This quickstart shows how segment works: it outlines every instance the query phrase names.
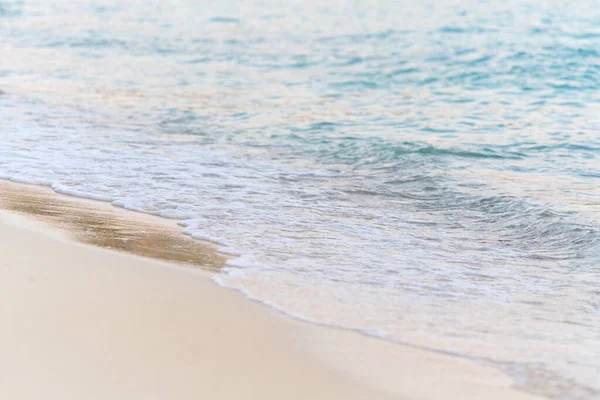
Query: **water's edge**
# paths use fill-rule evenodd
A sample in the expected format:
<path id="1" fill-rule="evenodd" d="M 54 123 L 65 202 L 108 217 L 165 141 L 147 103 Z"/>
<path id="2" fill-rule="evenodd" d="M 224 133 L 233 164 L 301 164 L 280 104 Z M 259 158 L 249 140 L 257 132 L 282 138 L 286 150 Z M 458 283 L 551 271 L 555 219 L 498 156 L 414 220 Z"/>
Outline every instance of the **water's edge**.
<path id="1" fill-rule="evenodd" d="M 206 256 L 186 261 L 180 259 L 162 255 L 156 252 L 147 253 L 112 245 L 106 246 L 100 241 L 87 239 L 86 236 L 76 236 L 75 240 L 95 246 L 107 248 L 112 251 L 127 252 L 142 256 L 173 263 L 189 268 L 202 267 L 208 268 L 213 282 L 220 287 L 227 290 L 233 290 L 240 293 L 248 300 L 259 304 L 286 317 L 308 324 L 334 330 L 350 332 L 397 345 L 475 362 L 483 366 L 495 368 L 512 379 L 514 389 L 535 395 L 544 395 L 544 391 L 530 385 L 523 375 L 518 376 L 516 371 L 508 365 L 502 365 L 492 360 L 458 352 L 427 346 L 412 343 L 395 339 L 388 336 L 383 332 L 361 329 L 356 329 L 332 323 L 323 323 L 296 313 L 290 312 L 274 303 L 264 299 L 254 296 L 250 291 L 228 285 L 221 275 L 228 272 L 222 268 L 221 260 L 215 261 L 214 255 L 211 261 L 207 261 Z M 108 203 L 117 208 L 133 213 L 149 215 L 156 218 L 165 219 L 159 215 L 139 210 L 131 210 L 104 200 L 82 195 L 76 196 L 54 191 L 51 186 L 0 178 L 0 181 L 15 185 L 15 191 L 20 184 L 27 187 L 51 189 L 58 203 L 66 201 L 61 196 L 71 197 L 81 199 L 92 204 L 97 202 Z M 169 243 L 179 246 L 182 244 L 173 241 L 168 234 L 152 240 L 154 244 L 166 251 Z M 15 212 L 27 214 L 40 218 L 39 212 L 31 212 L 25 208 L 19 209 L 11 209 L 0 203 L 0 206 L 10 212 Z M 202 240 L 192 239 L 196 246 L 202 247 Z M 50 221 L 52 225 L 57 225 L 62 218 Z M 213 243 L 219 252 L 220 243 Z M 167 244 L 160 244 L 159 240 L 167 240 Z M 57 212 L 63 217 L 65 210 Z M 201 248 L 199 252 L 206 253 L 206 249 Z M 116 219 L 112 218 L 111 223 L 116 224 Z M 227 256 L 232 256 L 227 253 L 222 253 Z M 187 235 L 181 234 L 186 239 Z M 23 195 L 20 192 L 17 196 Z M 154 227 L 159 230 L 161 227 Z M 161 228 L 166 229 L 166 225 Z"/>

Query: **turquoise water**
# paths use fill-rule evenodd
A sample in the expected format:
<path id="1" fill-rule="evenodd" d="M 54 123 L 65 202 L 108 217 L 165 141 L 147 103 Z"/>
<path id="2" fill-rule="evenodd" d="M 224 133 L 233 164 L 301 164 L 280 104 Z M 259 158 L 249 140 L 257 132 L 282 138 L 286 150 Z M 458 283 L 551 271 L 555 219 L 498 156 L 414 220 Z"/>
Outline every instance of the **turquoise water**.
<path id="1" fill-rule="evenodd" d="M 600 8 L 592 1 L 360 1 L 267 1 L 263 2 L 139 1 L 82 0 L 77 2 L 0 1 L 0 178 L 46 185 L 59 192 L 107 201 L 129 209 L 179 219 L 184 233 L 220 244 L 222 251 L 236 255 L 216 281 L 300 318 L 362 331 L 386 339 L 452 353 L 498 367 L 513 377 L 517 387 L 555 399 L 600 399 L 600 116 Z"/>

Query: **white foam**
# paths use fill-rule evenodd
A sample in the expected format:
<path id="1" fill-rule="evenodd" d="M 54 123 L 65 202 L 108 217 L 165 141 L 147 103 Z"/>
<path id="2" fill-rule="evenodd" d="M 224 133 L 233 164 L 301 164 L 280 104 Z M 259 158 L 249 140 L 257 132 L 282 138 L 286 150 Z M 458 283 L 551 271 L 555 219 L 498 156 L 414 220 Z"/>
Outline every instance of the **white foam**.
<path id="1" fill-rule="evenodd" d="M 24 176 L 17 175 L 13 175 L 15 176 L 8 176 L 8 180 L 18 183 L 31 184 L 45 186 L 50 186 L 52 185 L 52 181 L 48 179 L 33 178 L 29 178 Z"/>
<path id="2" fill-rule="evenodd" d="M 85 198 L 99 201 L 108 202 L 112 202 L 113 200 L 111 197 L 92 193 L 75 190 L 59 184 L 50 184 L 52 188 L 55 192 L 76 197 Z"/>

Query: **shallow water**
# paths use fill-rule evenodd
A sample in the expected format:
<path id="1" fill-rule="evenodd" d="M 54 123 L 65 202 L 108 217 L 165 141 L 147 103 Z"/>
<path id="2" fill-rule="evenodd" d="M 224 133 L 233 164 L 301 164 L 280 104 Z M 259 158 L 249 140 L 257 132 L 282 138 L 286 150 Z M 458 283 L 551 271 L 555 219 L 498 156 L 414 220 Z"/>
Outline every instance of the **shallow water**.
<path id="1" fill-rule="evenodd" d="M 346 1 L 188 2 L 81 0 L 78 4 L 0 1 L 0 178 L 52 186 L 57 192 L 109 201 L 118 206 L 180 220 L 184 233 L 220 244 L 225 252 L 237 254 L 218 281 L 285 311 L 313 321 L 356 329 L 394 340 L 475 358 L 508 371 L 520 387 L 555 399 L 594 399 L 600 397 L 600 187 L 600 101 L 600 10 L 594 2 L 538 1 Z"/>

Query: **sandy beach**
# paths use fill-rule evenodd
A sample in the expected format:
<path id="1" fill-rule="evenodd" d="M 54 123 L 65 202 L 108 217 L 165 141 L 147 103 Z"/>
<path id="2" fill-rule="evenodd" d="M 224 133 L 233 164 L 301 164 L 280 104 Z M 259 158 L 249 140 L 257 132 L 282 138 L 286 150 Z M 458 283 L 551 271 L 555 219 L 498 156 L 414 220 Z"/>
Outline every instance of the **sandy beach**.
<path id="1" fill-rule="evenodd" d="M 236 292 L 220 288 L 210 280 L 210 272 L 199 268 L 139 256 L 82 243 L 73 239 L 81 226 L 70 225 L 71 230 L 38 216 L 27 215 L 25 211 L 6 211 L 8 197 L 19 195 L 23 199 L 50 198 L 65 205 L 61 220 L 78 205 L 92 211 L 90 215 L 112 215 L 119 219 L 151 223 L 156 219 L 116 209 L 110 205 L 56 195 L 48 189 L 1 183 L 3 210 L 0 214 L 0 291 L 2 298 L 0 309 L 0 397 L 14 400 L 61 399 L 305 399 L 535 399 L 530 395 L 511 389 L 512 380 L 495 370 L 470 361 L 394 344 L 353 333 L 301 323 L 248 300 Z M 208 256 L 214 249 L 206 246 L 207 260 L 221 260 L 215 254 Z M 161 223 L 157 223 L 147 232 L 154 232 Z"/>

